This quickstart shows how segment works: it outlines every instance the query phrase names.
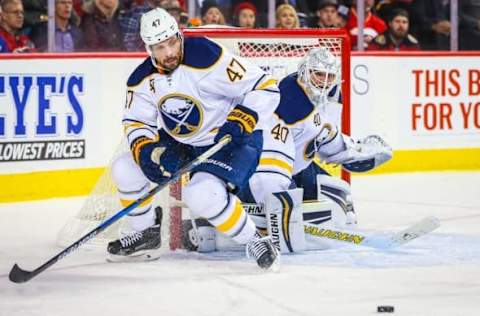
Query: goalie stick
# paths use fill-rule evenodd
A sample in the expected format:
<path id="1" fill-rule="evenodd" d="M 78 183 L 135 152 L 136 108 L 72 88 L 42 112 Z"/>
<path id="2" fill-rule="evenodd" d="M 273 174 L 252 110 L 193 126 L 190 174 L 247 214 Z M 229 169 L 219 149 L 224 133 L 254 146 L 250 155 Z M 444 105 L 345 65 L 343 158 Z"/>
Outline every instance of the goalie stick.
<path id="1" fill-rule="evenodd" d="M 169 184 L 179 179 L 182 174 L 189 172 L 194 168 L 205 161 L 231 141 L 231 137 L 228 135 L 224 137 L 216 144 L 175 173 L 165 182 L 153 188 L 145 195 L 121 210 L 107 219 L 98 226 L 73 243 L 62 251 L 37 268 L 31 271 L 23 270 L 15 263 L 9 274 L 9 279 L 15 283 L 23 283 L 28 281 L 50 267 L 58 261 L 64 258 L 76 250 L 91 239 L 134 209 L 142 203 L 163 189 Z"/>
<path id="2" fill-rule="evenodd" d="M 385 250 L 397 247 L 427 234 L 431 232 L 440 226 L 440 222 L 438 218 L 431 216 L 425 218 L 402 230 L 396 233 L 391 233 L 383 235 L 377 235 L 359 232 L 360 231 L 347 231 L 340 229 L 305 224 L 304 227 L 306 234 L 312 237 L 325 238 L 345 242 L 356 245 L 365 246 Z"/>

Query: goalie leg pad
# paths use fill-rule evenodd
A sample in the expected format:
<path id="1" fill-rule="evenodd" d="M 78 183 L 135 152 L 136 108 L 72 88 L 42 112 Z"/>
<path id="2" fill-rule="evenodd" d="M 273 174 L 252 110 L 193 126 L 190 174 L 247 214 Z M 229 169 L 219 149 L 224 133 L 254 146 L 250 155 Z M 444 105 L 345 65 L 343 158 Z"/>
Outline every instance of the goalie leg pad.
<path id="1" fill-rule="evenodd" d="M 326 175 L 317 175 L 317 181 L 318 197 L 322 196 L 327 198 L 333 202 L 332 213 L 332 221 L 337 227 L 354 226 L 357 224 L 357 220 L 351 195 L 350 185 L 345 181 L 339 178 Z"/>
<path id="2" fill-rule="evenodd" d="M 112 165 L 112 176 L 115 184 L 116 184 L 121 204 L 125 207 L 132 203 L 147 193 L 150 187 L 150 183 L 146 177 L 145 177 L 140 168 L 134 161 L 133 157 L 129 151 L 116 159 Z M 129 223 L 133 230 L 138 231 L 142 231 L 151 226 L 154 225 L 156 216 L 152 206 L 152 198 L 150 198 L 137 207 L 128 214 Z"/>
<path id="3" fill-rule="evenodd" d="M 182 220 L 182 244 L 185 249 L 192 251 L 197 251 L 203 253 L 208 252 L 212 252 L 216 250 L 216 233 L 215 229 L 207 220 L 203 219 L 196 219 L 192 220 Z M 195 227 L 192 222 L 192 221 L 195 221 Z"/>
<path id="4" fill-rule="evenodd" d="M 305 250 L 305 238 L 303 220 L 302 202 L 303 190 L 301 189 L 295 189 L 291 190 L 274 193 L 268 196 L 266 206 L 268 230 L 276 247 L 283 253 L 301 252 Z"/>

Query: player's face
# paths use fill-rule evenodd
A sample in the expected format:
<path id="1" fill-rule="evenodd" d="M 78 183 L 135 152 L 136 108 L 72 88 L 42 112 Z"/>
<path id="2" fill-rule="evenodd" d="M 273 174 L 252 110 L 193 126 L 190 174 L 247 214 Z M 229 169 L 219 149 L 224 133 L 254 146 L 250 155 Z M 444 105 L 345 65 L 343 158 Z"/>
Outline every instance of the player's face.
<path id="1" fill-rule="evenodd" d="M 248 9 L 244 9 L 242 10 L 241 10 L 238 17 L 239 21 L 239 26 L 242 27 L 253 28 L 255 24 L 255 14 L 252 10 Z"/>
<path id="2" fill-rule="evenodd" d="M 403 16 L 397 16 L 389 23 L 392 33 L 395 37 L 399 38 L 403 38 L 408 34 L 409 24 L 408 18 Z"/>
<path id="3" fill-rule="evenodd" d="M 180 64 L 182 54 L 181 49 L 182 49 L 181 40 L 178 36 L 174 36 L 164 41 L 151 46 L 152 52 L 159 66 L 165 70 L 170 71 L 174 70 Z"/>
<path id="4" fill-rule="evenodd" d="M 317 71 L 314 70 L 310 71 L 310 80 L 313 86 L 317 87 L 315 88 L 323 89 L 324 87 L 328 89 L 334 82 L 336 78 L 336 75 L 332 73 L 327 73 L 323 71 Z"/>

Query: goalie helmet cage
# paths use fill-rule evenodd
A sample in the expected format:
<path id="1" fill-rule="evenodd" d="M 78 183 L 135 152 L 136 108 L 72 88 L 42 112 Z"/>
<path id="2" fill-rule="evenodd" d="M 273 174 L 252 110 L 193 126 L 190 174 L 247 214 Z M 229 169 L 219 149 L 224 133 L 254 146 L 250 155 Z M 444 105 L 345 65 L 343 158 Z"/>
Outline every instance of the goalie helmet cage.
<path id="1" fill-rule="evenodd" d="M 341 87 L 343 108 L 342 127 L 343 133 L 350 134 L 350 42 L 347 34 L 344 30 L 336 29 L 302 29 L 292 30 L 270 29 L 248 29 L 226 28 L 219 29 L 205 28 L 196 28 L 183 30 L 184 37 L 193 37 L 206 36 L 220 43 L 234 53 L 255 63 L 278 80 L 291 73 L 297 71 L 298 63 L 308 50 L 314 47 L 327 47 L 341 62 Z M 118 147 L 105 170 L 92 191 L 87 197 L 80 211 L 72 218 L 68 220 L 57 236 L 57 244 L 63 247 L 67 246 L 79 238 L 85 233 L 99 225 L 102 221 L 122 208 L 116 195 L 116 190 L 111 175 L 112 162 L 123 152 L 128 149 L 124 140 Z M 181 220 L 187 213 L 181 206 L 181 193 L 184 180 L 170 185 L 168 189 L 160 192 L 154 201 L 154 205 L 161 205 L 164 211 L 162 227 L 162 235 L 163 245 L 168 244 L 171 250 L 181 248 Z M 125 218 L 105 231 L 90 242 L 90 246 L 104 246 L 107 242 L 118 238 L 122 231 L 127 230 Z M 350 182 L 349 174 L 337 167 L 328 171 Z"/>

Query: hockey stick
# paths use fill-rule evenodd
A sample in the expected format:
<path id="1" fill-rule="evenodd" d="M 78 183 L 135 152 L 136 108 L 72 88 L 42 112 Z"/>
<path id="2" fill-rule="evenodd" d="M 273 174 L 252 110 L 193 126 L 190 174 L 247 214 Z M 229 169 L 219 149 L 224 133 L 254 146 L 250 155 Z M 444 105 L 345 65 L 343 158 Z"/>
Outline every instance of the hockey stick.
<path id="1" fill-rule="evenodd" d="M 315 238 L 323 238 L 350 243 L 351 244 L 370 247 L 378 249 L 391 249 L 407 243 L 415 239 L 425 235 L 431 232 L 440 226 L 440 222 L 436 217 L 430 216 L 419 221 L 399 232 L 383 235 L 366 234 L 358 231 L 347 231 L 339 229 L 306 224 L 304 225 L 305 233 Z"/>
<path id="2" fill-rule="evenodd" d="M 216 144 L 175 173 L 165 182 L 153 188 L 145 195 L 110 217 L 102 223 L 46 262 L 37 268 L 31 271 L 23 270 L 15 263 L 9 274 L 9 279 L 15 283 L 23 283 L 28 281 L 45 270 L 47 269 L 58 261 L 64 258 L 76 250 L 91 239 L 134 209 L 146 200 L 153 196 L 164 188 L 170 183 L 179 179 L 181 175 L 191 171 L 194 168 L 205 161 L 231 141 L 231 137 L 228 135 L 224 137 Z"/>

